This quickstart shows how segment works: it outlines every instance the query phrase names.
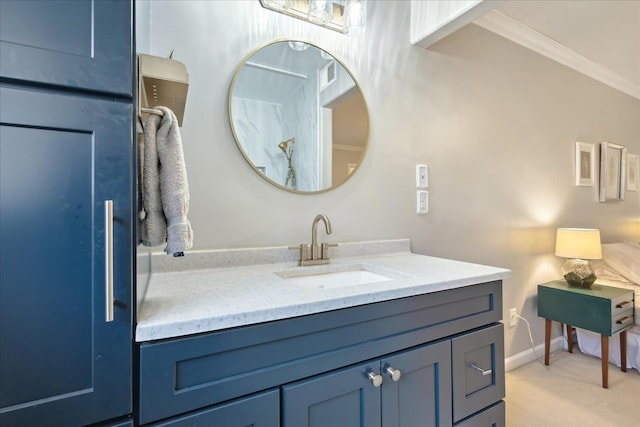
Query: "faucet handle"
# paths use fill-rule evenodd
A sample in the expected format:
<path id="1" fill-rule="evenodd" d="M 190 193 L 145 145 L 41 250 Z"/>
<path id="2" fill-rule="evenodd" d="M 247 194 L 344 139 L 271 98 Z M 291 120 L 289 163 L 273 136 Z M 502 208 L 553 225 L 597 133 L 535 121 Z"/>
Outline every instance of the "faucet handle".
<path id="1" fill-rule="evenodd" d="M 328 260 L 329 258 L 329 247 L 336 247 L 339 245 L 336 243 L 324 243 L 320 246 L 322 246 L 321 253 L 322 259 Z"/>
<path id="2" fill-rule="evenodd" d="M 299 250 L 300 256 L 298 262 L 299 260 L 299 265 L 302 265 L 302 262 L 307 260 L 308 258 L 309 246 L 310 245 L 302 243 L 304 244 L 294 245 L 290 245 L 289 248 L 291 250 Z"/>

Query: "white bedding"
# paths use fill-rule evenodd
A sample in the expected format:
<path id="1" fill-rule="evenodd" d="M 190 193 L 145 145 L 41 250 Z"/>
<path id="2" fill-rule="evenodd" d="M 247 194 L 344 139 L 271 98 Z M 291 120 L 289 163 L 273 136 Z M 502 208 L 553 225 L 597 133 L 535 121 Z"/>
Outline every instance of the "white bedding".
<path id="1" fill-rule="evenodd" d="M 596 283 L 634 290 L 635 298 L 635 325 L 627 332 L 627 366 L 640 371 L 640 286 L 636 280 L 640 278 L 640 244 L 633 242 L 602 244 L 603 259 L 591 262 L 592 266 L 597 277 Z M 580 328 L 576 328 L 579 348 L 584 353 L 601 358 L 600 335 Z M 619 333 L 609 339 L 609 361 L 619 367 L 621 366 Z"/>

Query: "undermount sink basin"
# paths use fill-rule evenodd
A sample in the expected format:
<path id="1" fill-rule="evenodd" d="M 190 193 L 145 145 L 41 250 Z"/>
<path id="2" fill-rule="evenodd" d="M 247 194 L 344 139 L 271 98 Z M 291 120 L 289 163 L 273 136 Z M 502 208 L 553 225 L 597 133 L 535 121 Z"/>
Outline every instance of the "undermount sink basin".
<path id="1" fill-rule="evenodd" d="M 327 289 L 334 289 L 393 280 L 397 275 L 379 268 L 373 268 L 369 266 L 361 264 L 353 265 L 325 266 L 310 268 L 301 267 L 300 269 L 276 272 L 284 281 L 300 289 L 313 291 Z"/>

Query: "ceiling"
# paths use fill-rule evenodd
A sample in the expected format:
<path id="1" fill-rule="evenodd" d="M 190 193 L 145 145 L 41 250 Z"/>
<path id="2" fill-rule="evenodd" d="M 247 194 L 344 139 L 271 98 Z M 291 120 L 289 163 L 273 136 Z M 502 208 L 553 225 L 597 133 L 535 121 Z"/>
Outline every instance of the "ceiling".
<path id="1" fill-rule="evenodd" d="M 495 32 L 514 32 L 499 29 L 505 26 L 513 28 L 520 26 L 515 32 L 526 33 L 519 42 L 508 35 L 500 34 L 524 45 L 537 37 L 536 45 L 547 44 L 539 50 L 534 47 L 527 46 L 543 54 L 547 51 L 557 51 L 562 57 L 574 56 L 567 65 L 640 99 L 640 0 L 512 0 L 503 2 L 496 8 L 479 19 L 475 23 Z M 584 70 L 591 69 L 591 74 Z M 552 58 L 562 62 L 559 58 Z"/>

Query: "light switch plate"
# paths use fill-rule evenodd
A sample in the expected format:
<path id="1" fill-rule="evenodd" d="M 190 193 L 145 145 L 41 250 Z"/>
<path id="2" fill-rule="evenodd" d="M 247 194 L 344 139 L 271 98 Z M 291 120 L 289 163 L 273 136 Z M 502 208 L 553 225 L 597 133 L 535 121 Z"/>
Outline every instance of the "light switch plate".
<path id="1" fill-rule="evenodd" d="M 428 186 L 428 169 L 427 165 L 422 164 L 418 164 L 417 166 L 416 164 L 416 187 L 419 188 L 427 188 Z"/>

